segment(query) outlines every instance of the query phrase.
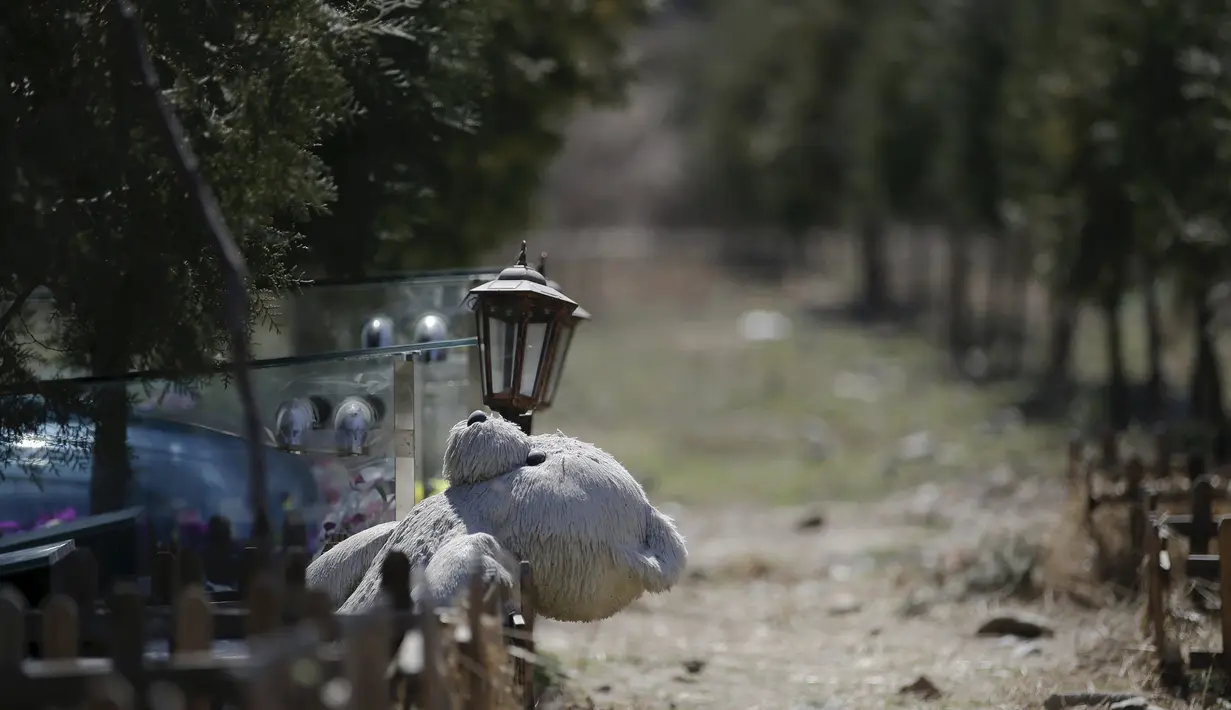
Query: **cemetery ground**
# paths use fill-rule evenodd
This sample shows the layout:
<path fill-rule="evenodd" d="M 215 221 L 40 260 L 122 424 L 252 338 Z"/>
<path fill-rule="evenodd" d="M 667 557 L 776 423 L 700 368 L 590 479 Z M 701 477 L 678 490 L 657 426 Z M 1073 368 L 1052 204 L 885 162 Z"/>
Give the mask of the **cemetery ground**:
<path fill-rule="evenodd" d="M 1109 589 L 1087 580 L 1090 547 L 1063 477 L 1064 433 L 1060 427 L 1024 423 L 1010 404 L 1021 392 L 1012 385 L 982 388 L 947 375 L 940 356 L 915 335 L 809 320 L 792 294 L 726 289 L 701 309 L 637 305 L 596 311 L 596 322 L 576 339 L 558 408 L 535 421 L 537 431 L 559 428 L 603 445 L 640 477 L 654 502 L 677 519 L 692 553 L 687 578 L 669 594 L 647 597 L 613 619 L 595 624 L 540 623 L 539 645 L 553 655 L 580 707 L 619 708 L 845 709 L 886 707 L 1041 708 L 1053 692 L 1139 691 L 1161 708 L 1191 707 L 1153 690 L 1152 651 L 1142 635 L 1139 602 L 1117 602 Z M 739 329 L 773 331 L 775 316 L 746 316 L 755 309 L 779 311 L 791 321 L 790 333 L 779 340 L 746 340 Z M 981 625 L 1004 614 L 1029 622 L 1019 636 L 979 635 Z"/>

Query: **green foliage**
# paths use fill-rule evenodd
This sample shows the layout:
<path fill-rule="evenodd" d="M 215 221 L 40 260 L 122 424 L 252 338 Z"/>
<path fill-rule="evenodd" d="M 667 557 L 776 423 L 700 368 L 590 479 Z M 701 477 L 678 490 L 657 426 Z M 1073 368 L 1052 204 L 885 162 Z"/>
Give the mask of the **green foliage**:
<path fill-rule="evenodd" d="M 0 244 L 0 263 L 11 265 L 6 286 L 13 293 L 41 284 L 54 297 L 57 332 L 51 347 L 65 353 L 69 362 L 104 372 L 122 372 L 134 367 L 200 367 L 224 347 L 220 273 L 207 233 L 191 208 L 149 121 L 154 120 L 136 89 L 126 47 L 117 45 L 116 14 L 109 2 L 78 2 L 9 6 L 0 17 L 0 71 L 13 90 L 4 104 L 0 141 L 7 153 L 0 179 L 0 221 L 7 232 Z M 284 260 L 299 238 L 275 222 L 280 215 L 303 220 L 333 197 L 333 185 L 312 147 L 344 118 L 350 92 L 333 57 L 347 41 L 339 26 L 346 18 L 307 0 L 276 0 L 257 7 L 231 2 L 153 6 L 143 17 L 160 77 L 182 118 L 207 177 L 248 260 L 256 291 L 283 289 L 291 284 Z"/>
<path fill-rule="evenodd" d="M 0 263 L 7 267 L 0 279 L 0 383 L 29 384 L 41 359 L 102 374 L 121 374 L 138 367 L 201 371 L 227 346 L 222 277 L 210 236 L 190 205 L 152 121 L 159 120 L 143 91 L 116 5 L 98 0 L 6 5 L 0 13 L 0 75 L 7 90 L 0 102 Z M 189 136 L 204 175 L 210 183 L 249 266 L 255 319 L 267 317 L 260 295 L 292 286 L 287 260 L 301 238 L 288 226 L 322 209 L 335 193 L 324 163 L 312 148 L 346 118 L 351 93 L 336 58 L 348 52 L 350 18 L 311 0 L 275 0 L 257 5 L 222 0 L 210 3 L 152 4 L 142 16 L 155 69 Z M 122 506 L 130 475 L 126 437 L 128 401 L 123 386 L 85 393 L 47 392 L 41 398 L 7 397 L 0 404 L 0 459 L 41 468 L 52 462 L 23 460 L 19 441 L 48 421 L 67 423 L 72 414 L 95 423 L 91 443 L 96 470 L 91 480 L 91 509 L 100 513 Z M 40 322 L 32 330 L 21 307 L 36 288 L 49 294 Z M 58 431 L 70 458 L 90 441 L 72 428 Z"/>
<path fill-rule="evenodd" d="M 918 63 L 937 52 L 932 4 L 913 1 L 882 7 L 868 31 L 869 38 L 858 50 L 848 109 L 851 143 L 848 190 L 865 209 L 923 220 L 935 216 L 940 199 L 933 167 L 939 142 L 946 134 L 942 128 L 930 73 L 919 70 Z"/>
<path fill-rule="evenodd" d="M 1171 1 L 1065 3 L 1058 0 L 963 0 L 853 3 L 845 0 L 723 0 L 712 5 L 700 44 L 709 49 L 692 69 L 687 100 L 698 173 L 731 219 L 793 232 L 844 218 L 858 225 L 869 211 L 906 223 L 941 220 L 960 229 L 1001 231 L 1009 215 L 1041 248 L 1055 286 L 1080 299 L 1126 288 L 1133 263 L 1148 262 L 1152 273 L 1174 274 L 1201 291 L 1228 268 L 1227 189 L 1231 88 L 1225 66 L 1231 55 L 1227 29 L 1231 11 L 1217 4 Z"/>
<path fill-rule="evenodd" d="M 513 0 L 331 0 L 272 0 L 255 4 L 219 0 L 203 3 L 145 3 L 141 19 L 163 90 L 174 106 L 247 261 L 254 316 L 250 328 L 272 325 L 265 296 L 297 287 L 302 274 L 353 275 L 377 271 L 462 264 L 529 221 L 537 181 L 560 143 L 562 123 L 577 102 L 618 100 L 627 77 L 621 38 L 647 11 L 644 1 L 588 0 L 566 3 L 526 3 Z M 60 0 L 48 3 L 9 3 L 0 14 L 0 206 L 0 386 L 29 390 L 41 371 L 71 369 L 112 375 L 134 369 L 201 370 L 226 349 L 222 280 L 211 239 L 178 181 L 117 26 L 116 6 L 104 0 Z M 0 460 L 19 438 L 75 413 L 95 422 L 93 459 L 119 475 L 107 496 L 123 493 L 127 399 L 123 388 L 103 388 L 90 395 L 48 391 L 40 398 L 5 398 L 0 404 Z M 34 316 L 26 300 L 38 291 L 42 308 Z"/>
<path fill-rule="evenodd" d="M 689 80 L 692 134 L 694 138 L 697 172 L 709 178 L 703 188 L 707 203 L 721 206 L 715 218 L 738 223 L 769 224 L 795 233 L 815 224 L 832 222 L 839 218 L 849 149 L 845 133 L 844 93 L 863 17 L 872 13 L 872 4 L 794 0 L 726 0 L 716 5 L 708 36 Z"/>
<path fill-rule="evenodd" d="M 457 266 L 530 223 L 532 198 L 544 170 L 559 147 L 564 119 L 579 102 L 605 102 L 619 99 L 629 74 L 620 42 L 647 11 L 645 1 L 591 0 L 568 3 L 527 3 L 514 0 L 455 0 L 421 5 L 390 4 L 374 16 L 396 24 L 396 32 L 384 27 L 373 33 L 365 51 L 349 65 L 361 114 L 322 149 L 339 185 L 339 198 L 329 217 L 308 223 L 309 269 L 336 277 L 380 270 Z"/>

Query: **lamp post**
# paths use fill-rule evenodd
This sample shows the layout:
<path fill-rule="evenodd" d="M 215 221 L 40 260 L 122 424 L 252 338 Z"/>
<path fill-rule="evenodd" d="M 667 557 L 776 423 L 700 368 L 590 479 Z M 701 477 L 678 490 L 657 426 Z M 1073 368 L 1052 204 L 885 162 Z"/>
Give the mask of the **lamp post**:
<path fill-rule="evenodd" d="M 576 328 L 579 324 L 592 318 L 591 314 L 579 305 L 570 315 L 562 320 L 560 327 L 560 340 L 545 395 L 537 407 L 538 411 L 547 410 L 552 406 L 559 388 L 572 339 Z M 547 253 L 543 251 L 540 255 L 540 259 L 537 271 L 546 278 L 546 263 Z M 548 278 L 547 284 L 559 292 L 561 287 L 555 282 Z"/>
<path fill-rule="evenodd" d="M 503 270 L 496 279 L 472 288 L 469 293 L 468 304 L 475 313 L 480 362 L 479 367 L 483 403 L 502 416 L 516 422 L 529 434 L 532 422 L 529 415 L 540 405 L 548 391 L 562 333 L 578 304 L 551 286 L 540 273 L 526 264 L 526 244 L 523 240 L 517 264 Z"/>

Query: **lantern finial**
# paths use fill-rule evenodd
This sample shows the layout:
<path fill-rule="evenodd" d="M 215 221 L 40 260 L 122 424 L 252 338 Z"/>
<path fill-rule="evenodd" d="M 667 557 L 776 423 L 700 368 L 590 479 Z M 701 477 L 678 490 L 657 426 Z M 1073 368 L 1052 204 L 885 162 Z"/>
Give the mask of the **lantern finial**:
<path fill-rule="evenodd" d="M 527 258 L 526 254 L 527 242 L 523 239 L 521 246 L 520 252 L 516 266 L 527 267 Z"/>
<path fill-rule="evenodd" d="M 546 251 L 540 253 L 540 259 L 536 270 L 546 278 L 546 274 L 545 270 L 547 257 L 548 256 Z"/>

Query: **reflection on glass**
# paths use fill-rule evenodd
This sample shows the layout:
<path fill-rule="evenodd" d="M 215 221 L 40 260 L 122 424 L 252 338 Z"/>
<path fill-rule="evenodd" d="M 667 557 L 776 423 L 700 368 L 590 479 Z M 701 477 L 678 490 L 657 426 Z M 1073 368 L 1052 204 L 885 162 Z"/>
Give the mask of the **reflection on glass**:
<path fill-rule="evenodd" d="M 252 521 L 248 506 L 248 444 L 242 433 L 242 412 L 236 391 L 222 374 L 181 386 L 154 379 L 89 385 L 82 395 L 83 406 L 61 426 L 49 421 L 25 440 L 0 465 L 0 534 L 31 530 L 119 507 L 144 506 L 158 539 L 185 542 L 205 538 L 208 528 L 227 528 L 237 541 L 249 537 Z M 360 359 L 296 361 L 251 370 L 262 418 L 270 513 L 275 534 L 295 518 L 305 523 L 311 548 L 330 530 L 353 532 L 394 516 L 392 439 L 391 402 L 393 364 L 404 355 L 385 355 Z M 357 402 L 365 415 L 348 419 L 346 402 Z M 345 447 L 338 447 L 339 425 L 347 438 Z M 103 417 L 106 401 L 120 403 Z"/>
<path fill-rule="evenodd" d="M 423 475 L 430 479 L 437 479 L 443 474 L 443 457 L 445 445 L 449 431 L 454 424 L 467 418 L 469 414 L 481 405 L 481 398 L 478 390 L 471 381 L 467 358 L 477 356 L 477 348 L 468 348 L 456 356 L 443 360 L 416 361 L 415 367 L 423 368 L 422 383 L 422 422 L 415 422 L 423 430 L 421 464 L 424 468 Z M 432 487 L 438 491 L 442 486 L 438 483 Z"/>
<path fill-rule="evenodd" d="M 514 369 L 516 327 L 515 323 L 503 320 L 496 316 L 489 315 L 487 321 L 489 332 L 489 342 L 492 349 L 490 355 L 491 375 L 493 382 L 492 393 L 498 393 L 511 392 Z"/>
<path fill-rule="evenodd" d="M 567 358 L 574 330 L 573 325 L 567 325 L 562 327 L 560 334 L 560 341 L 555 354 L 555 359 L 552 364 L 552 371 L 549 379 L 546 401 L 554 404 L 555 398 L 562 375 L 564 364 Z"/>
<path fill-rule="evenodd" d="M 403 345 L 474 337 L 476 333 L 472 314 L 464 301 L 475 280 L 488 280 L 496 275 L 481 271 L 443 275 L 410 276 L 401 280 L 386 280 L 363 283 L 308 285 L 297 293 L 280 297 L 274 305 L 279 327 L 277 332 L 260 328 L 254 336 L 253 349 L 254 357 L 265 358 L 311 355 L 390 345 Z M 372 328 L 372 320 L 378 318 L 380 327 Z M 441 350 L 440 356 L 453 356 Z M 437 317 L 423 320 L 429 314 Z"/>
<path fill-rule="evenodd" d="M 533 396 L 540 366 L 540 360 L 544 351 L 543 346 L 547 331 L 547 323 L 541 323 L 531 322 L 526 325 L 526 334 L 524 346 L 523 363 L 519 393 L 526 396 Z"/>

